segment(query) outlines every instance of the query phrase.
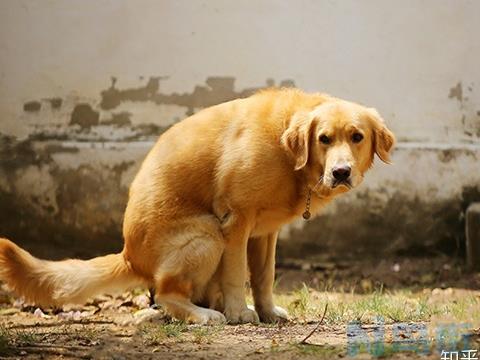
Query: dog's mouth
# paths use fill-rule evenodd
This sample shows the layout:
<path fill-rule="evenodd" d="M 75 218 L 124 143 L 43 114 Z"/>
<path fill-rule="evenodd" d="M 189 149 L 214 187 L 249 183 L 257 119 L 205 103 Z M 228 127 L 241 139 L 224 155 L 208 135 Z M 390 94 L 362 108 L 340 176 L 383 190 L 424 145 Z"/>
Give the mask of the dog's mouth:
<path fill-rule="evenodd" d="M 339 186 L 344 186 L 348 188 L 349 189 L 353 188 L 352 184 L 350 179 L 345 179 L 347 180 L 334 180 L 332 184 L 332 189 L 334 189 Z"/>

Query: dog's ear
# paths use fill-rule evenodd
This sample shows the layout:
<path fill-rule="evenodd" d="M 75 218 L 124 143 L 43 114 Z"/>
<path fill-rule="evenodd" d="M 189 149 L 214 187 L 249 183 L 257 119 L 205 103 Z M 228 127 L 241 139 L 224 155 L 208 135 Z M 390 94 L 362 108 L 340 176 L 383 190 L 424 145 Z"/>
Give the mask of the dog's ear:
<path fill-rule="evenodd" d="M 308 161 L 309 153 L 310 141 L 313 119 L 308 113 L 297 113 L 292 118 L 287 128 L 284 132 L 281 138 L 281 142 L 284 147 L 295 160 L 295 170 L 299 170 L 305 167 Z"/>
<path fill-rule="evenodd" d="M 390 154 L 392 150 L 395 143 L 395 137 L 393 133 L 387 128 L 384 121 L 375 108 L 369 108 L 369 116 L 371 120 L 373 132 L 373 147 L 375 152 L 380 159 L 384 162 L 390 164 Z"/>

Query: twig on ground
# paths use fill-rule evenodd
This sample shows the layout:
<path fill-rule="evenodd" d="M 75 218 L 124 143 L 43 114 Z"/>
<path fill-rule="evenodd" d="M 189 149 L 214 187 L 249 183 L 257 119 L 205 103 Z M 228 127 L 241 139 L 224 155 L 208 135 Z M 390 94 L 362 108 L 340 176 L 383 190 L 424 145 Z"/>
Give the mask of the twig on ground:
<path fill-rule="evenodd" d="M 323 314 L 320 320 L 315 328 L 299 343 L 303 345 L 308 344 L 307 341 L 318 329 L 322 324 L 326 315 L 328 307 L 328 303 L 326 303 Z"/>
<path fill-rule="evenodd" d="M 9 326 L 10 329 L 18 329 L 39 328 L 48 328 L 66 325 L 93 325 L 112 324 L 116 323 L 112 320 L 97 320 L 82 319 L 78 320 L 72 320 L 60 321 L 48 323 L 21 324 Z"/>

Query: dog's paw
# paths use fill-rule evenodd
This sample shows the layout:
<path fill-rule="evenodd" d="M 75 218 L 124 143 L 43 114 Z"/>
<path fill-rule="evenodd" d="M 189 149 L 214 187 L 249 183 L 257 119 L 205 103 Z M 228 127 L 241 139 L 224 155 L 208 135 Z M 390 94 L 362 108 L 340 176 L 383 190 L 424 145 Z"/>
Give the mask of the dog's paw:
<path fill-rule="evenodd" d="M 221 313 L 215 310 L 203 308 L 199 308 L 201 309 L 196 310 L 189 315 L 186 322 L 204 325 L 211 325 L 222 324 L 226 322 L 225 316 Z"/>
<path fill-rule="evenodd" d="M 141 324 L 158 320 L 162 318 L 163 314 L 162 312 L 156 309 L 151 308 L 147 308 L 137 311 L 134 315 L 134 323 L 138 325 Z"/>
<path fill-rule="evenodd" d="M 279 323 L 288 321 L 288 314 L 286 310 L 278 306 L 274 306 L 268 309 L 259 309 L 258 312 L 259 317 L 262 322 L 267 323 Z"/>
<path fill-rule="evenodd" d="M 227 320 L 229 324 L 233 324 L 254 323 L 259 323 L 259 317 L 255 310 L 246 307 L 238 310 L 228 309 L 225 310 L 225 315 Z"/>

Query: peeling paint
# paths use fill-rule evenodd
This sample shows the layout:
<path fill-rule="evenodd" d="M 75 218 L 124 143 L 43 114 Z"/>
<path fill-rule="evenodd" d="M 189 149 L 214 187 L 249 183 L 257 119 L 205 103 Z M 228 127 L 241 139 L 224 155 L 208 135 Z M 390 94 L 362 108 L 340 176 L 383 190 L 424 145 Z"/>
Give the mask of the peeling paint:
<path fill-rule="evenodd" d="M 52 109 L 60 109 L 62 105 L 63 101 L 62 99 L 58 97 L 53 97 L 55 98 L 50 98 L 44 99 L 50 103 Z"/>
<path fill-rule="evenodd" d="M 40 111 L 41 107 L 41 103 L 38 101 L 28 101 L 30 102 L 26 102 L 23 106 L 23 110 L 26 112 L 36 112 Z"/>
<path fill-rule="evenodd" d="M 166 93 L 161 91 L 162 77 L 150 77 L 142 86 L 123 89 L 117 87 L 117 79 L 112 79 L 111 87 L 101 93 L 101 100 L 86 97 L 42 98 L 39 111 L 23 117 L 31 130 L 23 141 L 0 133 L 0 235 L 9 236 L 39 255 L 52 258 L 52 254 L 44 254 L 45 247 L 37 244 L 47 242 L 65 250 L 54 256 L 90 256 L 112 251 L 121 247 L 121 223 L 130 183 L 148 149 L 164 131 L 177 121 L 201 108 L 248 95 L 263 87 L 235 89 L 235 77 L 209 77 L 190 92 Z M 403 182 L 392 185 L 397 192 L 382 192 L 382 179 L 373 174 L 366 187 L 347 200 L 339 199 L 332 211 L 327 211 L 314 221 L 302 225 L 303 229 L 289 227 L 282 233 L 280 255 L 301 256 L 323 252 L 339 256 L 377 256 L 383 254 L 427 253 L 437 247 L 446 252 L 461 251 L 463 202 L 478 200 L 479 187 L 467 187 L 479 177 L 468 177 L 478 162 L 478 147 L 475 142 L 475 134 L 480 137 L 480 112 L 463 92 L 473 92 L 473 84 L 467 88 L 460 82 L 450 90 L 449 98 L 456 99 L 454 108 L 460 110 L 461 131 L 470 138 L 462 143 L 415 143 L 407 136 L 406 142 L 398 144 L 397 152 L 404 152 L 399 161 L 400 166 L 389 168 L 395 175 L 383 175 L 387 180 L 399 176 Z M 420 180 L 405 172 L 401 162 L 417 172 L 433 168 L 438 174 L 424 174 Z M 292 80 L 283 80 L 279 86 L 295 86 Z M 274 79 L 267 79 L 265 86 L 275 86 Z M 460 163 L 465 175 L 457 171 Z M 462 195 L 458 193 L 460 186 L 464 187 Z M 410 193 L 401 189 L 412 188 Z"/>
<path fill-rule="evenodd" d="M 39 151 L 35 149 L 31 140 L 18 141 L 13 137 L 0 134 L 0 169 L 4 170 L 8 174 L 14 176 L 14 171 L 21 167 L 29 165 L 39 165 L 51 162 L 49 154 Z"/>
<path fill-rule="evenodd" d="M 464 135 L 469 138 L 480 138 L 480 119 L 477 118 L 480 116 L 480 111 L 474 109 L 475 105 L 471 97 L 475 98 L 474 89 L 474 84 L 473 82 L 465 88 L 468 89 L 465 91 L 462 82 L 458 82 L 454 87 L 450 88 L 449 94 L 448 98 L 457 100 L 459 104 L 459 110 L 461 114 L 460 118 L 461 128 Z M 470 96 L 465 95 L 466 91 Z"/>
<path fill-rule="evenodd" d="M 45 150 L 48 154 L 63 153 L 78 153 L 79 149 L 75 147 L 64 146 L 64 145 L 56 143 L 51 143 L 53 144 L 48 144 L 45 146 Z"/>
<path fill-rule="evenodd" d="M 128 192 L 127 188 L 120 186 L 120 175 L 128 166 L 119 167 L 113 170 L 94 168 L 86 164 L 74 169 L 55 169 L 54 174 L 58 182 L 56 193 L 56 199 L 59 209 L 58 220 L 62 223 L 77 229 L 90 239 L 84 240 L 94 244 L 99 241 L 98 235 L 104 233 L 117 236 L 116 244 L 121 243 L 120 226 L 123 215 L 123 210 L 127 200 Z"/>
<path fill-rule="evenodd" d="M 449 93 L 448 98 L 452 99 L 454 98 L 461 102 L 463 101 L 463 92 L 462 83 L 460 82 L 458 82 L 455 86 L 450 89 Z"/>
<path fill-rule="evenodd" d="M 64 222 L 57 216 L 52 216 L 52 209 L 41 212 L 36 211 L 28 200 L 19 196 L 0 189 L 0 235 L 14 239 L 16 243 L 25 248 L 37 256 L 47 259 L 62 259 L 66 257 L 73 257 L 86 258 L 120 251 L 122 245 L 120 228 L 107 222 L 102 231 L 90 231 L 80 227 L 76 224 L 68 224 Z"/>
<path fill-rule="evenodd" d="M 335 211 L 329 211 L 312 221 L 304 222 L 302 228 L 291 227 L 280 240 L 280 257 L 303 257 L 307 254 L 330 254 L 340 259 L 350 258 L 406 255 L 413 256 L 422 256 L 441 251 L 450 254 L 464 254 L 464 214 L 469 203 L 480 201 L 480 187 L 464 187 L 460 198 L 440 201 L 430 201 L 399 192 L 385 198 L 366 190 L 358 193 L 353 201 L 336 200 Z"/>
<path fill-rule="evenodd" d="M 0 134 L 0 176 L 3 180 L 0 184 L 0 236 L 10 237 L 39 256 L 47 258 L 57 258 L 67 256 L 89 257 L 93 254 L 99 255 L 106 252 L 119 251 L 122 241 L 120 226 L 128 194 L 128 187 L 122 183 L 122 175 L 136 163 L 132 161 L 123 161 L 105 166 L 82 165 L 72 169 L 61 167 L 50 155 L 64 153 L 73 155 L 78 152 L 77 148 L 64 146 L 60 144 L 48 144 L 44 146 L 36 146 L 34 141 L 29 139 L 22 141 Z M 54 253 L 47 249 L 62 243 Z M 46 247 L 45 243 L 52 245 Z"/>
<path fill-rule="evenodd" d="M 99 124 L 99 114 L 96 110 L 95 112 L 90 105 L 86 103 L 81 103 L 76 105 L 71 115 L 70 125 L 79 125 L 83 129 L 88 129 Z"/>
<path fill-rule="evenodd" d="M 121 225 L 130 183 L 151 143 L 135 149 L 108 147 L 109 154 L 101 142 L 95 150 L 89 142 L 67 144 L 55 141 L 40 142 L 29 139 L 21 141 L 1 134 L 0 142 L 0 235 L 11 237 L 36 254 L 49 258 L 67 256 L 86 257 L 117 250 L 121 247 Z M 357 256 L 370 257 L 407 254 L 427 254 L 437 248 L 448 253 L 463 251 L 463 213 L 469 202 L 480 201 L 480 186 L 464 186 L 463 191 L 457 194 L 454 185 L 445 194 L 429 183 L 418 193 L 401 190 L 390 193 L 390 189 L 402 189 L 393 183 L 388 188 L 378 173 L 367 181 L 367 187 L 356 190 L 350 198 L 338 198 L 318 218 L 282 232 L 279 256 L 293 257 L 322 252 L 339 257 Z M 416 160 L 420 169 L 431 161 L 439 163 L 439 176 L 447 177 L 450 182 L 457 181 L 447 174 L 450 163 L 477 163 L 478 150 L 463 149 L 429 148 L 422 149 L 423 159 L 418 159 L 418 150 L 400 147 L 396 161 Z M 59 249 L 55 254 L 46 253 L 46 243 Z M 146 132 L 162 130 L 153 124 Z M 405 184 L 404 189 L 412 187 Z M 134 150 L 138 155 L 132 156 Z"/>
<path fill-rule="evenodd" d="M 238 98 L 246 97 L 266 86 L 250 88 L 238 91 L 235 90 L 235 77 L 208 77 L 206 81 L 206 85 L 197 85 L 191 93 L 177 94 L 179 93 L 167 94 L 160 92 L 160 82 L 166 77 L 150 77 L 146 85 L 142 87 L 122 90 L 116 88 L 117 79 L 113 77 L 111 87 L 101 92 L 102 101 L 101 99 L 100 107 L 105 110 L 110 110 L 115 108 L 125 101 L 151 101 L 157 104 L 174 105 L 182 106 L 187 108 L 186 116 L 194 113 L 194 109 L 207 107 Z M 288 79 L 280 82 L 279 86 L 288 87 L 296 86 L 293 80 Z M 274 79 L 267 79 L 267 87 L 275 86 Z"/>
<path fill-rule="evenodd" d="M 444 163 L 447 163 L 455 159 L 456 155 L 455 156 L 455 151 L 451 149 L 447 149 L 439 152 L 438 153 L 439 160 Z"/>
<path fill-rule="evenodd" d="M 113 125 L 118 127 L 129 126 L 132 124 L 130 117 L 131 117 L 131 113 L 129 112 L 121 112 L 119 113 L 113 113 L 111 117 L 111 118 L 102 121 L 101 124 L 104 125 Z"/>
<path fill-rule="evenodd" d="M 34 124 L 34 131 L 29 134 L 30 140 L 43 141 L 53 140 L 58 141 L 126 141 L 151 139 L 161 134 L 172 125 L 187 116 L 202 108 L 237 98 L 245 97 L 263 88 L 270 86 L 276 86 L 275 79 L 268 78 L 264 86 L 253 87 L 240 90 L 235 90 L 235 77 L 208 77 L 204 85 L 197 85 L 191 93 L 175 93 L 169 94 L 161 92 L 161 81 L 167 77 L 150 77 L 144 85 L 137 88 L 117 89 L 117 79 L 113 76 L 111 85 L 108 89 L 101 92 L 101 99 L 98 109 L 95 105 L 96 99 L 83 99 L 79 102 L 77 98 L 63 99 L 58 97 L 46 98 L 42 100 L 50 103 L 52 112 L 42 112 L 38 114 L 38 119 Z M 72 106 L 69 119 L 62 118 L 67 112 L 53 112 L 63 106 L 67 109 Z M 293 80 L 287 79 L 279 82 L 277 86 L 286 87 L 295 86 Z M 45 116 L 56 117 L 55 121 L 42 121 Z"/>
<path fill-rule="evenodd" d="M 102 99 L 100 105 L 101 109 L 108 110 L 113 109 L 118 106 L 121 102 L 126 100 L 135 101 L 146 101 L 150 100 L 153 95 L 156 94 L 159 89 L 160 81 L 163 77 L 151 77 L 148 81 L 146 85 L 142 87 L 122 90 L 118 90 L 115 86 L 117 81 L 117 77 L 112 77 L 111 82 L 110 88 L 101 92 Z"/>
<path fill-rule="evenodd" d="M 143 138 L 144 137 L 157 136 L 161 134 L 168 129 L 168 128 L 156 125 L 157 124 L 150 123 L 148 124 L 142 124 L 135 127 L 136 130 L 138 130 L 137 134 L 127 139 L 128 140 L 139 140 Z"/>

